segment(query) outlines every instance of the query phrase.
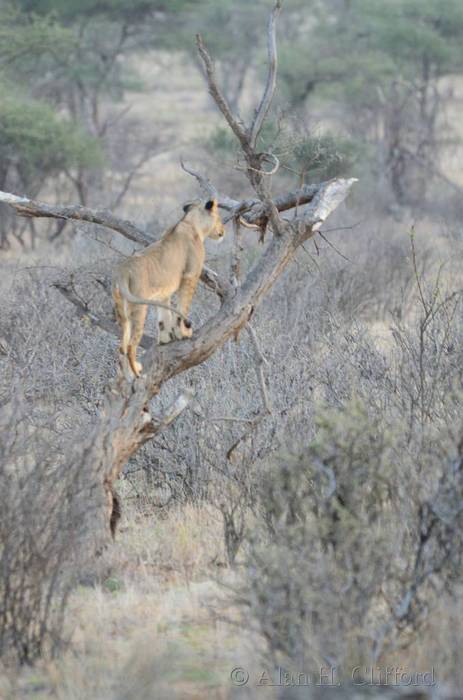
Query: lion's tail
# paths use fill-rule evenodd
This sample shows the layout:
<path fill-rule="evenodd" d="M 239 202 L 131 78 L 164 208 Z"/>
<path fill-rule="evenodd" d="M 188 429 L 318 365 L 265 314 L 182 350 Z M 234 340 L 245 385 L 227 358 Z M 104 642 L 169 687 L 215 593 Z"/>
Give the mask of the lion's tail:
<path fill-rule="evenodd" d="M 189 321 L 181 312 L 167 304 L 156 301 L 144 299 L 132 294 L 128 286 L 127 279 L 122 278 L 117 281 L 116 286 L 119 290 L 123 298 L 129 302 L 135 304 L 144 305 L 148 305 L 168 310 L 172 312 L 185 321 Z"/>

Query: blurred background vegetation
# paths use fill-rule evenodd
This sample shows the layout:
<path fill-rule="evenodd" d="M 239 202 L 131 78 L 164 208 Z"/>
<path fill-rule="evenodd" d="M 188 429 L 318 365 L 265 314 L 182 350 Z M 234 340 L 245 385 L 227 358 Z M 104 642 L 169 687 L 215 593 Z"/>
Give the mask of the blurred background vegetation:
<path fill-rule="evenodd" d="M 140 167 L 159 145 L 159 133 L 145 140 L 139 138 L 123 159 L 114 145 L 115 136 L 128 127 L 130 94 L 147 90 L 146 71 L 134 58 L 149 54 L 152 69 L 165 53 L 179 54 L 199 69 L 193 35 L 200 30 L 218 64 L 221 82 L 233 108 L 244 113 L 252 109 L 252 82 L 260 83 L 265 65 L 265 21 L 272 2 L 264 0 L 249 3 L 244 0 L 126 0 L 74 2 L 70 0 L 2 0 L 0 11 L 0 92 L 3 97 L 0 118 L 0 188 L 35 195 L 52 181 L 61 183 L 60 194 L 89 205 L 107 197 L 107 180 L 118 172 Z M 392 0 L 386 4 L 380 0 L 292 0 L 286 4 L 279 30 L 280 70 L 279 92 L 270 126 L 262 136 L 263 146 L 278 151 L 286 168 L 308 182 L 347 173 L 371 176 L 381 192 L 384 206 L 427 207 L 429 191 L 437 186 L 449 197 L 459 191 L 456 183 L 442 172 L 442 159 L 459 141 L 460 133 L 449 124 L 448 113 L 455 96 L 455 84 L 446 80 L 460 75 L 463 69 L 460 39 L 463 28 L 463 7 L 459 0 Z M 224 155 L 233 153 L 233 138 L 219 127 L 204 139 Z M 2 232 L 3 246 L 7 245 L 6 231 Z M 121 202 L 116 192 L 113 203 Z"/>
<path fill-rule="evenodd" d="M 463 393 L 462 200 L 463 1 L 459 0 L 285 0 L 278 24 L 279 71 L 276 96 L 258 146 L 277 155 L 282 165 L 270 184 L 275 195 L 335 176 L 359 177 L 349 201 L 298 254 L 251 320 L 263 354 L 271 413 L 263 411 L 254 344 L 245 332 L 202 365 L 168 383 L 154 408 L 166 406 L 191 382 L 197 393 L 191 409 L 131 460 L 119 485 L 124 514 L 117 542 L 94 564 L 81 544 L 90 484 L 66 455 L 95 422 L 104 388 L 116 368 L 117 339 L 96 329 L 56 289 L 65 283 L 88 310 L 111 317 L 110 274 L 115 262 L 134 249 L 118 236 L 81 224 L 21 219 L 0 204 L 0 288 L 5 307 L 0 319 L 0 426 L 9 439 L 0 442 L 0 542 L 0 610 L 13 609 L 0 622 L 0 697 L 123 699 L 184 696 L 184 690 L 230 692 L 229 671 L 238 664 L 316 672 L 320 666 L 391 665 L 426 671 L 434 664 L 443 688 L 461 688 L 463 517 L 463 451 L 460 401 Z M 266 76 L 266 25 L 273 0 L 0 0 L 0 189 L 49 201 L 109 208 L 158 234 L 181 214 L 181 203 L 198 194 L 197 183 L 179 168 L 180 155 L 206 173 L 222 193 L 238 198 L 251 196 L 237 143 L 208 97 L 196 51 L 195 34 L 200 31 L 216 62 L 219 81 L 235 113 L 250 117 Z M 200 287 L 192 311 L 195 328 L 217 309 L 215 295 Z M 211 267 L 228 276 L 232 253 L 229 235 L 221 248 L 208 251 Z M 264 251 L 251 231 L 242 232 L 244 272 Z M 11 671 L 11 658 L 39 663 L 32 673 Z M 300 698 L 292 689 L 277 698 Z"/>

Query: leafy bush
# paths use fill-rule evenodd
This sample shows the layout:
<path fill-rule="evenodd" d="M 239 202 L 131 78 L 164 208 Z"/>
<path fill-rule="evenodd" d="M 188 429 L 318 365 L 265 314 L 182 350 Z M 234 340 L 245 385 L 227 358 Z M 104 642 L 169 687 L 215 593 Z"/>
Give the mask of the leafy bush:
<path fill-rule="evenodd" d="M 290 159 L 291 165 L 300 172 L 307 174 L 307 181 L 312 182 L 350 175 L 352 174 L 355 163 L 360 154 L 361 150 L 353 141 L 327 133 L 319 135 L 310 135 L 300 140 L 296 141 Z"/>
<path fill-rule="evenodd" d="M 358 160 L 364 157 L 364 148 L 351 140 L 330 133 L 320 134 L 304 133 L 305 129 L 298 125 L 286 123 L 280 130 L 274 123 L 265 125 L 260 138 L 261 147 L 263 151 L 270 151 L 278 154 L 282 164 L 304 176 L 305 182 L 318 182 L 322 180 L 351 175 Z M 223 158 L 230 158 L 239 151 L 236 139 L 229 129 L 218 127 L 207 138 L 208 148 L 220 153 Z"/>

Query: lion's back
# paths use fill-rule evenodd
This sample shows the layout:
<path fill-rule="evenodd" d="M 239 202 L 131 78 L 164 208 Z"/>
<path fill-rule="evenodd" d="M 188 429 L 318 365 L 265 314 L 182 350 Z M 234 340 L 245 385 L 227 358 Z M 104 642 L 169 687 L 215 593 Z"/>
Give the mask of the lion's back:
<path fill-rule="evenodd" d="M 177 289 L 180 284 L 186 257 L 186 245 L 176 236 L 169 235 L 129 257 L 119 264 L 115 270 L 113 277 L 115 285 L 120 278 L 127 279 L 130 290 L 139 296 L 148 297 L 154 288 L 163 287 L 171 287 Z"/>

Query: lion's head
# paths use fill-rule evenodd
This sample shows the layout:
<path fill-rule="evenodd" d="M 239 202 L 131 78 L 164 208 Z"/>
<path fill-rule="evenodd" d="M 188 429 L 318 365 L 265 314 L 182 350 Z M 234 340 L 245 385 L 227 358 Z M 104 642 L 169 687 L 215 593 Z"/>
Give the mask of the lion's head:
<path fill-rule="evenodd" d="M 189 202 L 183 206 L 184 214 L 183 221 L 191 223 L 197 229 L 203 232 L 203 238 L 209 237 L 215 240 L 220 240 L 225 235 L 224 226 L 219 213 L 218 208 L 217 200 L 212 199 L 205 202 L 197 201 Z"/>

